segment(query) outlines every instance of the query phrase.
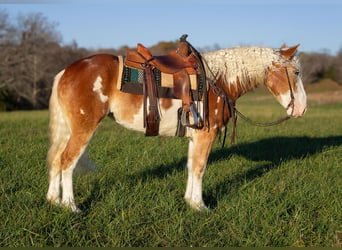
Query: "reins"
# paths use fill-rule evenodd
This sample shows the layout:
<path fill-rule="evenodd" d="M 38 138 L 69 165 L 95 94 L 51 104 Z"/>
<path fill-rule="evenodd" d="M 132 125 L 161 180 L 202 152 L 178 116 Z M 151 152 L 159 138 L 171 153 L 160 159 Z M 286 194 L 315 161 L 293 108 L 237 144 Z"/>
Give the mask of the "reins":
<path fill-rule="evenodd" d="M 289 85 L 290 95 L 291 100 L 287 107 L 287 109 L 291 107 L 292 109 L 291 114 L 272 122 L 256 122 L 252 120 L 244 115 L 236 108 L 235 101 L 231 100 L 227 94 L 223 89 L 222 86 L 217 86 L 216 84 L 218 75 L 215 75 L 209 67 L 207 62 L 193 46 L 188 42 L 187 42 L 189 46 L 196 56 L 200 65 L 201 70 L 205 72 L 205 69 L 208 69 L 212 77 L 210 80 L 208 79 L 209 84 L 212 88 L 215 95 L 223 99 L 224 103 L 223 104 L 230 112 L 232 120 L 232 126 L 231 143 L 234 144 L 236 135 L 236 125 L 238 116 L 247 122 L 253 125 L 260 127 L 267 127 L 271 126 L 278 125 L 287 120 L 290 119 L 294 111 L 294 98 L 293 91 L 290 78 L 289 76 L 287 67 L 285 67 L 287 79 Z M 222 148 L 224 147 L 226 138 L 227 124 L 225 124 L 225 129 L 224 136 L 222 144 Z M 222 111 L 222 116 L 224 113 Z"/>
<path fill-rule="evenodd" d="M 287 109 L 291 107 L 292 109 L 291 114 L 272 122 L 256 122 L 247 117 L 240 112 L 236 107 L 235 102 L 231 100 L 227 94 L 223 89 L 222 86 L 218 86 L 215 84 L 217 81 L 217 76 L 212 72 L 204 58 L 203 59 L 213 78 L 209 81 L 210 85 L 213 89 L 214 94 L 223 99 L 225 104 L 226 104 L 227 108 L 230 112 L 233 124 L 232 125 L 231 143 L 234 144 L 236 135 L 236 125 L 238 116 L 247 122 L 253 125 L 261 127 L 267 127 L 271 126 L 278 125 L 287 120 L 290 119 L 294 111 L 294 98 L 293 91 L 287 67 L 285 67 L 287 79 L 289 85 L 290 95 L 291 100 L 287 107 Z M 226 138 L 226 134 L 227 130 L 225 124 L 225 129 L 224 136 L 222 144 L 222 148 L 224 147 Z"/>
<path fill-rule="evenodd" d="M 287 78 L 289 86 L 291 100 L 287 107 L 287 109 L 291 107 L 292 109 L 291 114 L 272 122 L 267 122 L 263 123 L 261 122 L 257 122 L 253 121 L 244 115 L 234 106 L 234 111 L 244 120 L 248 122 L 253 125 L 261 127 L 267 127 L 271 126 L 278 125 L 287 120 L 290 119 L 294 111 L 294 97 L 290 79 L 289 76 L 287 67 L 285 67 L 286 73 Z"/>
<path fill-rule="evenodd" d="M 256 122 L 250 119 L 244 115 L 239 111 L 238 111 L 236 107 L 234 107 L 234 110 L 239 116 L 241 118 L 245 121 L 253 125 L 261 127 L 267 127 L 281 124 L 283 122 L 291 118 L 291 116 L 289 115 L 272 122 Z"/>

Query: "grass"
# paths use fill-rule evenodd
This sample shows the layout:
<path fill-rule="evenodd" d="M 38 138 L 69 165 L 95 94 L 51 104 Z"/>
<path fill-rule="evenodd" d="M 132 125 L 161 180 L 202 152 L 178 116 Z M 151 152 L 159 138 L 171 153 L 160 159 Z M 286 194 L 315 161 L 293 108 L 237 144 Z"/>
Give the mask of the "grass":
<path fill-rule="evenodd" d="M 236 145 L 228 145 L 222 150 L 219 140 L 215 143 L 204 180 L 204 199 L 210 209 L 210 213 L 197 213 L 188 208 L 183 199 L 186 180 L 186 170 L 187 138 L 146 138 L 141 134 L 124 129 L 108 119 L 101 125 L 89 147 L 89 154 L 98 167 L 98 172 L 83 176 L 75 176 L 75 198 L 83 213 L 73 214 L 62 208 L 49 205 L 45 199 L 48 184 L 45 159 L 48 147 L 48 111 L 0 113 L 0 246 L 204 246 L 341 246 L 342 219 L 341 215 L 342 179 L 342 103 L 323 105 L 309 103 L 309 109 L 304 118 L 290 120 L 278 126 L 263 128 L 253 126 L 241 120 L 238 121 L 238 139 Z M 285 114 L 284 110 L 269 97 L 252 94 L 242 98 L 238 103 L 239 109 L 254 120 L 269 121 Z"/>

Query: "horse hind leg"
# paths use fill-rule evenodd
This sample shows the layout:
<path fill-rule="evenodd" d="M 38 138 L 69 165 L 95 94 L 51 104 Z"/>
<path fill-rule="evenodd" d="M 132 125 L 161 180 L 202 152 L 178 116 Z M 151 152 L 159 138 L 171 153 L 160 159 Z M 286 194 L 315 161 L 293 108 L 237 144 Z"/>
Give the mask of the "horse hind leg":
<path fill-rule="evenodd" d="M 89 127 L 85 128 L 81 126 L 76 129 L 68 129 L 71 127 L 68 122 L 61 122 L 56 130 L 61 130 L 65 129 L 65 133 L 64 136 L 55 136 L 49 151 L 48 157 L 49 167 L 50 165 L 49 172 L 50 182 L 47 197 L 48 200 L 54 203 L 60 204 L 70 209 L 74 212 L 80 212 L 76 205 L 73 190 L 73 183 L 72 178 L 74 169 L 81 158 L 81 161 L 89 160 L 85 150 L 96 128 L 97 127 Z M 68 120 L 76 121 L 75 118 Z"/>
<path fill-rule="evenodd" d="M 76 129 L 72 129 L 70 125 L 70 121 L 77 125 L 77 116 L 73 115 L 69 118 L 60 104 L 57 94 L 57 89 L 59 82 L 59 80 L 63 73 L 63 71 L 56 76 L 50 100 L 49 108 L 50 116 L 49 130 L 50 146 L 47 157 L 47 161 L 49 170 L 49 187 L 46 197 L 49 202 L 56 204 L 62 204 L 70 208 L 75 212 L 79 211 L 74 202 L 72 184 L 72 173 L 79 159 L 81 158 L 80 162 L 89 166 L 90 160 L 86 154 L 85 149 L 96 127 L 90 126 L 86 128 L 79 127 Z"/>
<path fill-rule="evenodd" d="M 92 131 L 88 131 L 90 132 L 72 133 L 67 145 L 61 156 L 61 179 L 62 197 L 61 204 L 66 207 L 70 208 L 73 212 L 77 212 L 81 211 L 77 208 L 74 197 L 73 188 L 72 175 L 77 163 L 82 156 L 87 146 L 92 135 Z"/>
<path fill-rule="evenodd" d="M 64 149 L 60 156 L 60 186 L 62 191 L 62 195 L 61 204 L 66 207 L 71 209 L 71 211 L 76 212 L 80 211 L 77 207 L 75 202 L 73 190 L 73 183 L 72 178 L 74 170 L 76 166 L 79 162 L 83 163 L 86 161 L 90 160 L 86 154 L 85 150 L 93 135 L 97 127 L 103 116 L 99 117 L 96 114 L 89 112 L 86 120 L 81 116 L 75 113 L 70 112 L 68 115 L 68 123 L 70 127 L 70 134 Z"/>

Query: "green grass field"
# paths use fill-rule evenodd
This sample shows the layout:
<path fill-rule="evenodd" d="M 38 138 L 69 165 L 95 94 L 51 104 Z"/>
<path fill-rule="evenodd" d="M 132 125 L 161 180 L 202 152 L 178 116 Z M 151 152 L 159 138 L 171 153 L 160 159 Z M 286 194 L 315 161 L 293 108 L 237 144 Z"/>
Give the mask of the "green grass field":
<path fill-rule="evenodd" d="M 89 154 L 96 164 L 98 172 L 83 176 L 75 176 L 75 199 L 83 213 L 73 215 L 68 210 L 48 204 L 45 199 L 48 183 L 45 158 L 48 148 L 48 111 L 0 113 L 0 246 L 189 246 L 342 246 L 342 170 L 342 103 L 319 105 L 311 102 L 304 118 L 290 120 L 278 126 L 263 128 L 253 126 L 238 119 L 238 136 L 236 145 L 227 144 L 223 150 L 218 139 L 215 143 L 204 179 L 204 199 L 210 209 L 209 213 L 193 212 L 183 201 L 186 181 L 187 138 L 145 138 L 143 134 L 127 130 L 106 119 L 97 132 L 89 148 Z M 270 121 L 285 115 L 285 111 L 269 96 L 251 94 L 238 101 L 238 108 L 251 118 L 260 121 Z"/>

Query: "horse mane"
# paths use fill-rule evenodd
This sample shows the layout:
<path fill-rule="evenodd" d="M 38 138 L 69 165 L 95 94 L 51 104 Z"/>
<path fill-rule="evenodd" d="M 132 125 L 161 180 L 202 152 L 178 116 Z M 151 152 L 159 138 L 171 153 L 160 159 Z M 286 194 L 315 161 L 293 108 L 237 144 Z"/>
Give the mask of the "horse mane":
<path fill-rule="evenodd" d="M 204 53 L 203 56 L 215 77 L 223 79 L 226 85 L 230 88 L 230 86 L 238 87 L 238 84 L 246 91 L 254 88 L 266 81 L 267 73 L 268 68 L 273 67 L 273 62 L 284 66 L 289 63 L 280 53 L 278 49 L 263 47 L 235 47 L 233 48 L 223 49 L 216 51 Z"/>

